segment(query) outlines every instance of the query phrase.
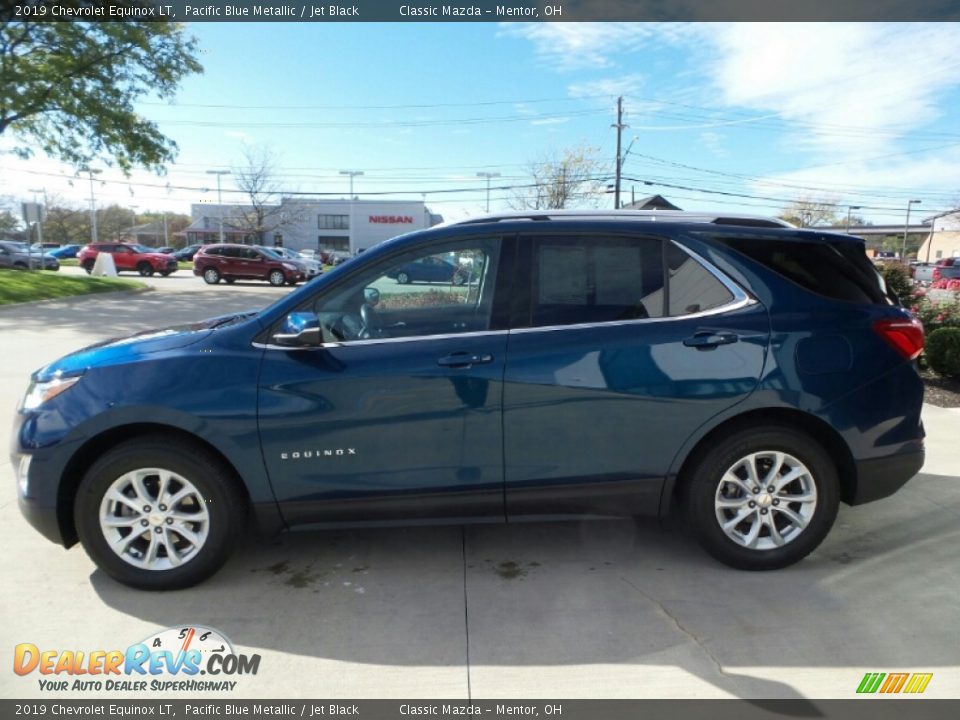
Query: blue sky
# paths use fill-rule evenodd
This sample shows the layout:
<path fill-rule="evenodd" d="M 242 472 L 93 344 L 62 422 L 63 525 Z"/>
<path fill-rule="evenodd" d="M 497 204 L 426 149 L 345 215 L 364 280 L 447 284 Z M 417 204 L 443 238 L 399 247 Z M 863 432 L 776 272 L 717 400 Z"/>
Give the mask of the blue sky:
<path fill-rule="evenodd" d="M 660 192 L 684 208 L 773 214 L 794 198 L 813 197 L 864 208 L 857 212 L 878 223 L 902 223 L 907 199 L 922 199 L 921 217 L 960 205 L 960 25 L 803 24 L 681 25 L 594 23 L 494 24 L 490 23 L 300 24 L 201 23 L 187 26 L 198 39 L 206 72 L 185 81 L 173 104 L 147 101 L 138 107 L 180 145 L 180 154 L 164 178 L 137 171 L 128 180 L 102 162 L 97 202 L 187 212 L 190 202 L 210 201 L 215 184 L 205 170 L 240 166 L 245 147 L 269 147 L 278 160 L 278 185 L 289 191 L 348 194 L 349 182 L 339 170 L 363 170 L 354 187 L 357 195 L 398 190 L 393 199 L 426 198 L 428 205 L 451 220 L 484 212 L 485 186 L 477 172 L 499 172 L 493 186 L 529 183 L 529 163 L 581 145 L 593 147 L 613 172 L 615 97 L 624 95 L 625 118 L 624 147 L 633 142 L 624 167 L 624 199 Z M 0 154 L 0 195 L 16 200 L 29 199 L 29 189 L 42 187 L 81 207 L 89 194 L 86 182 L 67 182 L 74 170 L 46 158 L 27 163 Z M 492 190 L 491 210 L 505 209 L 512 190 Z"/>

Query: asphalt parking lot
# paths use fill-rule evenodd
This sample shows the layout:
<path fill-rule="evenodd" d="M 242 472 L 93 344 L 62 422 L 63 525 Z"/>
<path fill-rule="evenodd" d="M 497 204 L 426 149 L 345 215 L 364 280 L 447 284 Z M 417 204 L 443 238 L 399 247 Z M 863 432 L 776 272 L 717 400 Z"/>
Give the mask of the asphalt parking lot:
<path fill-rule="evenodd" d="M 960 683 L 960 411 L 927 407 L 928 461 L 923 473 L 892 498 L 857 508 L 842 507 L 836 526 L 819 550 L 795 567 L 772 573 L 741 573 L 715 563 L 678 529 L 660 529 L 655 522 L 604 521 L 295 532 L 267 541 L 248 539 L 218 576 L 194 589 L 173 593 L 143 593 L 120 586 L 98 571 L 78 546 L 67 552 L 43 539 L 19 516 L 9 458 L 0 458 L 0 647 L 9 653 L 18 642 L 59 649 L 122 648 L 168 626 L 197 623 L 219 628 L 243 651 L 262 655 L 259 674 L 242 679 L 232 697 L 451 698 L 658 698 L 662 697 L 851 698 L 865 672 L 933 672 L 926 697 L 958 697 Z M 186 272 L 151 280 L 154 292 L 102 296 L 0 309 L 3 361 L 0 367 L 0 435 L 9 436 L 9 419 L 32 370 L 69 351 L 110 336 L 264 305 L 289 290 L 260 283 L 209 286 Z M 8 670 L 0 674 L 2 697 L 42 697 L 35 675 L 20 678 Z"/>

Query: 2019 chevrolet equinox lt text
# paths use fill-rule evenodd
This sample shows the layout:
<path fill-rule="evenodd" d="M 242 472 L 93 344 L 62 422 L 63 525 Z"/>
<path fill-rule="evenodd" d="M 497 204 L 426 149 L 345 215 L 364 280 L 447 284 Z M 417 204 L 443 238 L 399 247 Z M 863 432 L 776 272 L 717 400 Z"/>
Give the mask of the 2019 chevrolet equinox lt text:
<path fill-rule="evenodd" d="M 891 495 L 923 466 L 922 384 L 914 362 L 923 347 L 923 329 L 887 290 L 856 237 L 794 228 L 768 219 L 623 211 L 612 213 L 551 212 L 486 217 L 407 234 L 382 243 L 261 310 L 108 341 L 67 356 L 35 372 L 15 423 L 13 454 L 22 512 L 44 536 L 67 547 L 79 540 L 99 567 L 119 581 L 145 589 L 173 589 L 197 583 L 215 572 L 248 527 L 268 532 L 310 523 L 503 520 L 664 514 L 682 507 L 703 547 L 716 558 L 738 569 L 769 570 L 796 563 L 820 545 L 834 521 L 840 501 L 856 505 Z M 430 258 L 464 269 L 471 282 L 400 284 L 396 269 Z"/>

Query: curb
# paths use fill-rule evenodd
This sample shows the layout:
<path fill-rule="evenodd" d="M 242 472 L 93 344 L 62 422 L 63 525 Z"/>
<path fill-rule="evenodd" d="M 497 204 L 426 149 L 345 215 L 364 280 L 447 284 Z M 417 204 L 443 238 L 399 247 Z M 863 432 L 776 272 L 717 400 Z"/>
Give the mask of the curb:
<path fill-rule="evenodd" d="M 58 298 L 50 298 L 42 300 L 18 302 L 5 305 L 0 305 L 0 313 L 17 308 L 38 306 L 77 299 L 94 298 L 100 296 L 127 295 L 136 295 L 155 290 L 155 288 L 149 285 L 145 287 L 127 290 L 117 290 L 94 293 L 89 293 L 81 295 L 71 295 Z"/>

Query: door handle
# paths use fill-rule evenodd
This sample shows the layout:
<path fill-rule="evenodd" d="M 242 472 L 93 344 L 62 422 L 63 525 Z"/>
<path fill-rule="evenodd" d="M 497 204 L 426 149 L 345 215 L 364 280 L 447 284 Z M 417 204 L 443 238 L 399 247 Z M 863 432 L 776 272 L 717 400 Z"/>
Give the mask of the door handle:
<path fill-rule="evenodd" d="M 729 332 L 722 332 L 704 331 L 695 333 L 694 335 L 683 340 L 683 344 L 688 347 L 694 347 L 700 350 L 712 350 L 721 345 L 725 345 L 738 342 L 739 338 L 735 333 Z"/>
<path fill-rule="evenodd" d="M 455 352 L 438 359 L 437 364 L 444 367 L 459 368 L 468 368 L 475 364 L 487 364 L 493 361 L 493 355 L 486 353 L 481 354 L 465 352 Z"/>

